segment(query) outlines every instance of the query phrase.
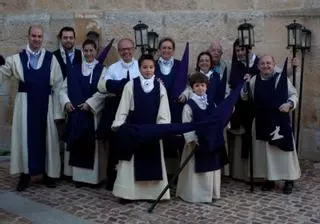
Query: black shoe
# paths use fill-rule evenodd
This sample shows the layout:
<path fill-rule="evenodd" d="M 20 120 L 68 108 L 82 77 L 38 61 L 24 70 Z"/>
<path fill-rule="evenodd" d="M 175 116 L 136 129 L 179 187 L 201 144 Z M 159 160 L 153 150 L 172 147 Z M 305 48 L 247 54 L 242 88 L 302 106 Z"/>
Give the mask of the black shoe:
<path fill-rule="evenodd" d="M 105 188 L 107 189 L 105 190 L 112 191 L 113 191 L 114 183 L 107 182 Z"/>
<path fill-rule="evenodd" d="M 264 182 L 264 183 L 261 188 L 262 191 L 269 191 L 275 188 L 275 182 L 273 181 L 268 181 Z"/>
<path fill-rule="evenodd" d="M 121 198 L 119 201 L 120 204 L 123 205 L 129 204 L 134 202 L 135 201 Z"/>
<path fill-rule="evenodd" d="M 80 188 L 84 186 L 85 186 L 85 184 L 81 182 L 75 181 L 74 180 L 74 184 L 76 188 Z"/>
<path fill-rule="evenodd" d="M 62 174 L 60 178 L 60 180 L 68 181 L 72 181 L 72 176 L 67 176 L 63 174 Z"/>
<path fill-rule="evenodd" d="M 94 189 L 99 189 L 101 187 L 101 183 L 97 183 L 99 184 L 87 184 L 89 188 Z"/>
<path fill-rule="evenodd" d="M 21 173 L 19 182 L 18 183 L 16 190 L 20 192 L 20 191 L 24 191 L 25 189 L 29 187 L 30 176 L 26 174 L 22 173 Z"/>
<path fill-rule="evenodd" d="M 295 182 L 291 181 L 285 181 L 285 183 L 283 189 L 283 193 L 286 194 L 291 194 L 292 192 L 293 186 L 294 184 L 293 183 Z"/>
<path fill-rule="evenodd" d="M 43 179 L 43 184 L 47 186 L 45 187 L 52 188 L 56 188 L 56 184 L 54 179 L 50 177 L 48 177 L 45 173 Z"/>

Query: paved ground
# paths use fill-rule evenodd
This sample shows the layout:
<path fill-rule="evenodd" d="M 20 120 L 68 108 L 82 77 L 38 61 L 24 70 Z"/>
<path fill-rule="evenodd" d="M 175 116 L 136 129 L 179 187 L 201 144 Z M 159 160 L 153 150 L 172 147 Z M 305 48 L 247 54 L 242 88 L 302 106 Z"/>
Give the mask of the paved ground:
<path fill-rule="evenodd" d="M 320 167 L 308 161 L 302 161 L 303 176 L 296 184 L 295 192 L 289 196 L 281 194 L 281 188 L 283 183 L 279 182 L 276 190 L 268 193 L 262 192 L 257 187 L 254 193 L 250 193 L 246 184 L 225 178 L 222 185 L 222 199 L 210 204 L 189 204 L 175 198 L 168 202 L 163 202 L 155 209 L 153 215 L 146 212 L 150 204 L 146 202 L 138 202 L 126 205 L 120 205 L 117 199 L 112 196 L 110 192 L 103 189 L 97 189 L 85 188 L 77 189 L 70 183 L 61 181 L 56 189 L 48 189 L 41 185 L 34 185 L 24 192 L 20 193 L 14 191 L 17 181 L 17 177 L 13 177 L 8 174 L 9 163 L 3 160 L 0 164 L 0 224 L 6 223 L 11 224 L 50 223 L 97 223 L 142 224 L 146 223 L 155 224 L 198 224 L 217 223 L 224 224 L 233 223 L 240 224 L 255 223 L 282 223 L 298 224 L 320 223 Z"/>

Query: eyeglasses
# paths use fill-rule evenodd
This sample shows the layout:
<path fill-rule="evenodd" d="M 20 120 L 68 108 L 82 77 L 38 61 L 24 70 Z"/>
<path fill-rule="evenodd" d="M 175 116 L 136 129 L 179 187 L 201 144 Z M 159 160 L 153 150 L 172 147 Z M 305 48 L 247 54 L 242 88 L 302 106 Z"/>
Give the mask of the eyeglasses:
<path fill-rule="evenodd" d="M 216 53 L 220 54 L 223 52 L 219 49 L 212 49 L 212 48 L 208 50 L 212 53 Z"/>
<path fill-rule="evenodd" d="M 129 48 L 120 48 L 118 49 L 120 52 L 131 51 L 135 48 L 131 47 L 127 47 Z"/>

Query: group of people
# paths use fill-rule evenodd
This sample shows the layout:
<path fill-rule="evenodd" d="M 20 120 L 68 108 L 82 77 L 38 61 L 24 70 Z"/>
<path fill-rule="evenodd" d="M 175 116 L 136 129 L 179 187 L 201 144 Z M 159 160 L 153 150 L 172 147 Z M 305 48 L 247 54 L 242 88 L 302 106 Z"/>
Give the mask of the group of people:
<path fill-rule="evenodd" d="M 158 49 L 159 57 L 156 61 L 151 54 L 142 54 L 138 60 L 134 59 L 134 42 L 129 38 L 123 38 L 116 44 L 120 60 L 108 66 L 104 66 L 103 60 L 97 60 L 99 48 L 97 41 L 99 37 L 96 32 L 89 32 L 81 50 L 75 48 L 76 33 L 72 27 L 64 27 L 59 31 L 60 48 L 52 53 L 43 47 L 44 28 L 37 24 L 29 27 L 27 46 L 17 54 L 7 57 L 4 65 L 0 66 L 0 84 L 7 78 L 13 77 L 20 81 L 13 114 L 11 148 L 11 174 L 21 174 L 16 190 L 23 191 L 29 187 L 31 176 L 43 175 L 43 183 L 48 187 L 56 187 L 57 178 L 72 179 L 77 187 L 88 185 L 94 187 L 105 181 L 108 189 L 124 203 L 134 200 L 154 200 L 168 183 L 168 179 L 179 165 L 193 151 L 194 155 L 178 177 L 176 195 L 186 201 L 193 202 L 209 202 L 220 197 L 221 175 L 228 175 L 236 179 L 248 181 L 249 171 L 249 152 L 253 152 L 253 165 L 254 177 L 263 179 L 262 190 L 272 190 L 275 186 L 275 181 L 284 180 L 283 194 L 291 194 L 293 187 L 293 181 L 300 177 L 300 170 L 291 127 L 289 112 L 295 108 L 298 102 L 296 90 L 288 78 L 286 69 L 277 68 L 273 57 L 269 55 L 259 57 L 251 51 L 241 47 L 238 39 L 234 42 L 232 62 L 222 60 L 222 47 L 216 40 L 198 56 L 195 71 L 188 74 L 188 82 L 177 98 L 175 95 L 176 77 L 182 67 L 181 61 L 174 58 L 175 44 L 174 39 L 167 37 L 160 40 Z M 249 84 L 244 84 L 228 123 L 205 129 L 197 129 L 149 141 L 142 141 L 134 147 L 125 131 L 125 126 L 136 125 L 149 125 L 193 123 L 208 121 L 215 111 L 244 81 Z M 168 190 L 162 199 L 170 199 L 170 194 Z M 213 132 L 222 137 L 213 138 Z M 249 61 L 245 60 L 249 53 Z"/>

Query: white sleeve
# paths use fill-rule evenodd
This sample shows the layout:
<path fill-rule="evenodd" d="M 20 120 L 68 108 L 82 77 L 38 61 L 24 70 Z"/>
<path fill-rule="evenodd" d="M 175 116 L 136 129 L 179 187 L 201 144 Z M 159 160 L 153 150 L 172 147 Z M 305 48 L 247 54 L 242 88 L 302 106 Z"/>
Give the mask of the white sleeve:
<path fill-rule="evenodd" d="M 101 92 L 97 91 L 97 92 L 93 94 L 93 96 L 86 100 L 86 102 L 91 108 L 93 113 L 96 114 L 100 112 L 104 108 L 104 104 L 106 96 L 106 93 Z M 103 76 L 106 69 L 104 68 L 100 76 L 99 82 Z M 98 82 L 98 86 L 99 84 Z"/>
<path fill-rule="evenodd" d="M 132 108 L 133 96 L 133 82 L 131 81 L 129 81 L 125 86 L 123 91 L 121 99 L 116 113 L 115 120 L 113 121 L 112 128 L 116 128 L 120 126 L 125 123 L 130 110 L 130 109 L 134 109 Z"/>
<path fill-rule="evenodd" d="M 169 104 L 167 95 L 165 87 L 161 84 L 160 85 L 160 104 L 158 113 L 157 118 L 157 123 L 160 124 L 170 123 L 171 121 L 171 117 Z"/>
<path fill-rule="evenodd" d="M 63 77 L 60 66 L 56 58 L 53 55 L 51 66 L 51 77 L 53 77 L 52 80 L 52 87 L 53 93 L 52 91 L 53 107 L 53 111 L 54 119 L 62 119 L 64 118 L 64 114 L 59 102 L 60 95 L 60 91 L 62 90 L 63 81 Z"/>

